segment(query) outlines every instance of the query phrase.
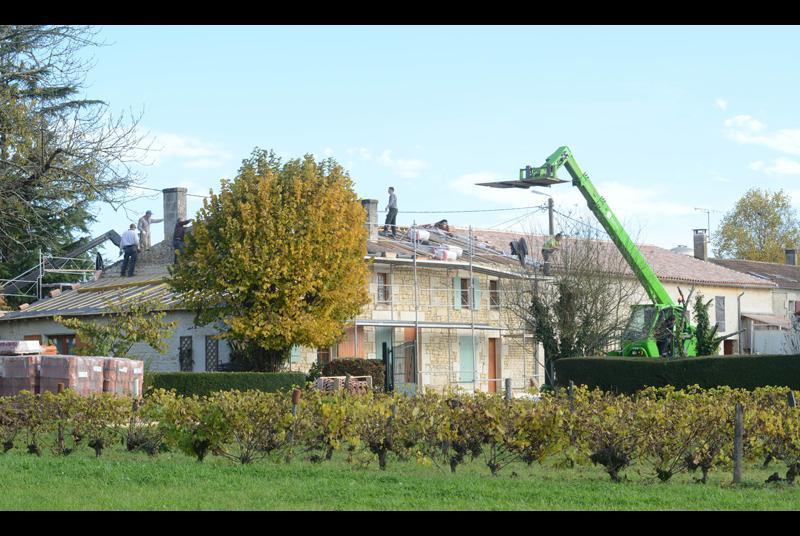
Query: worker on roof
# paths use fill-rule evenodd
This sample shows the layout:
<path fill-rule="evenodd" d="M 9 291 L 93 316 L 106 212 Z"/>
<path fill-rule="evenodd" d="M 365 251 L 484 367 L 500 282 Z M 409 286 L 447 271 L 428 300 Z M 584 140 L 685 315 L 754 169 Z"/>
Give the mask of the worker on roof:
<path fill-rule="evenodd" d="M 158 223 L 165 220 L 161 219 L 151 218 L 153 211 L 147 210 L 144 216 L 138 220 L 138 228 L 140 241 L 140 245 L 142 250 L 151 248 L 151 238 L 150 223 Z"/>
<path fill-rule="evenodd" d="M 133 277 L 139 248 L 139 242 L 136 230 L 137 226 L 131 223 L 129 229 L 122 233 L 120 245 L 121 250 L 119 254 L 124 254 L 123 262 L 121 268 L 121 276 Z"/>
<path fill-rule="evenodd" d="M 192 219 L 188 219 L 186 220 L 178 220 L 175 226 L 173 236 L 174 258 L 174 263 L 177 263 L 179 251 L 183 251 L 185 244 L 184 238 L 186 231 L 186 226 L 194 220 Z"/>
<path fill-rule="evenodd" d="M 552 256 L 556 250 L 560 249 L 561 245 L 561 241 L 563 234 L 560 232 L 553 237 L 546 241 L 541 251 L 546 271 L 549 267 L 549 263 Z"/>
<path fill-rule="evenodd" d="M 388 229 L 391 225 L 392 238 L 396 239 L 396 218 L 398 210 L 397 207 L 397 198 L 394 192 L 394 188 L 389 186 L 388 190 L 389 196 L 389 200 L 386 208 L 387 212 L 384 228 L 384 234 L 388 234 Z"/>

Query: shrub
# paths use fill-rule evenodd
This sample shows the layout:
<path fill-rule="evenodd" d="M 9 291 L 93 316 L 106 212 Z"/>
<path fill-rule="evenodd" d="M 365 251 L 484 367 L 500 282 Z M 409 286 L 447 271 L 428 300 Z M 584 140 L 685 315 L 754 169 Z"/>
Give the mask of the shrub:
<path fill-rule="evenodd" d="M 194 395 L 203 396 L 219 391 L 238 390 L 242 391 L 255 390 L 267 392 L 273 392 L 305 385 L 305 374 L 297 372 L 283 372 L 277 373 L 255 372 L 179 372 L 175 373 L 151 373 L 149 377 L 149 384 L 145 386 L 145 390 L 156 389 L 175 390 L 177 394 L 188 396 Z"/>
<path fill-rule="evenodd" d="M 352 376 L 371 376 L 373 380 L 373 388 L 380 392 L 385 390 L 385 365 L 382 360 L 372 359 L 351 358 L 349 359 L 335 359 L 324 365 L 322 371 L 322 376 L 344 376 L 348 374 Z"/>
<path fill-rule="evenodd" d="M 675 358 L 594 357 L 588 358 L 564 358 L 555 361 L 556 377 L 559 385 L 566 386 L 570 380 L 576 384 L 622 393 L 633 393 L 649 386 L 658 387 L 672 386 L 680 388 L 696 385 L 705 388 L 728 386 L 732 388 L 753 389 L 766 386 L 783 386 L 800 390 L 800 356 L 788 355 L 750 355 L 744 356 L 722 356 Z"/>

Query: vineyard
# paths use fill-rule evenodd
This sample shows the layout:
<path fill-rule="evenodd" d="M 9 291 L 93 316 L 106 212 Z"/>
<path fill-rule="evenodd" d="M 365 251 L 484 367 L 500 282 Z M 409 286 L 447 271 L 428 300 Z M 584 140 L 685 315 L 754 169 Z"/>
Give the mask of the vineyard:
<path fill-rule="evenodd" d="M 465 464 L 482 466 L 487 475 L 506 475 L 510 464 L 547 462 L 561 472 L 585 465 L 600 466 L 614 482 L 626 481 L 625 471 L 636 464 L 662 483 L 681 473 L 692 473 L 697 482 L 706 483 L 712 472 L 730 470 L 734 445 L 734 407 L 738 402 L 744 407 L 743 454 L 745 461 L 775 470 L 768 480 L 794 482 L 800 472 L 800 409 L 793 408 L 794 393 L 787 388 L 765 388 L 749 391 L 726 388 L 677 390 L 670 388 L 650 388 L 630 396 L 580 388 L 534 399 L 507 400 L 497 395 L 425 392 L 413 397 L 372 394 L 325 394 L 308 390 L 294 407 L 291 393 L 223 391 L 203 397 L 185 397 L 157 389 L 140 401 L 101 393 L 83 398 L 71 391 L 0 398 L 0 441 L 4 453 L 15 450 L 41 456 L 46 449 L 59 458 L 85 448 L 99 457 L 109 446 L 123 444 L 128 451 L 141 451 L 155 457 L 164 452 L 181 453 L 201 461 L 212 455 L 246 465 L 266 458 L 279 465 L 302 461 L 323 466 L 338 452 L 354 468 L 376 464 L 381 470 L 396 462 L 410 462 L 437 469 L 443 473 L 455 473 Z"/>

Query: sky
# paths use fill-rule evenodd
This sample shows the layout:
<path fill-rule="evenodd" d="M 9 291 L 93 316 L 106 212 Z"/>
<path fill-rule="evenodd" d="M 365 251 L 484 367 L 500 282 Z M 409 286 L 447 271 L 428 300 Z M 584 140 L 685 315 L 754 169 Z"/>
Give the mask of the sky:
<path fill-rule="evenodd" d="M 451 225 L 514 230 L 547 228 L 545 211 L 522 208 L 542 206 L 548 198 L 525 190 L 499 190 L 474 185 L 478 182 L 515 179 L 524 165 L 538 166 L 559 146 L 566 145 L 631 234 L 639 241 L 667 248 L 692 244 L 692 229 L 706 227 L 710 216 L 712 233 L 723 216 L 750 187 L 786 190 L 800 208 L 800 107 L 796 104 L 800 76 L 800 31 L 797 27 L 595 26 L 104 26 L 98 36 L 106 45 L 90 51 L 95 64 L 86 77 L 86 97 L 105 99 L 112 111 L 142 113 L 140 125 L 154 148 L 137 168 L 147 188 L 187 187 L 190 218 L 211 189 L 218 190 L 221 178 L 233 178 L 242 160 L 258 146 L 292 159 L 311 152 L 319 159 L 332 156 L 349 171 L 359 197 L 378 199 L 383 210 L 389 185 L 395 187 L 399 205 L 398 225 L 430 223 L 446 217 Z M 132 201 L 122 210 L 98 204 L 93 236 L 115 228 L 119 233 L 148 209 L 163 217 L 161 194 L 147 190 L 134 191 L 152 196 Z M 575 215 L 588 214 L 579 191 L 567 183 L 539 190 L 553 197 L 557 211 Z M 163 238 L 163 225 L 154 226 L 153 244 Z M 516 208 L 510 211 L 446 213 L 442 212 Z M 115 248 L 106 248 L 105 255 L 116 258 Z"/>

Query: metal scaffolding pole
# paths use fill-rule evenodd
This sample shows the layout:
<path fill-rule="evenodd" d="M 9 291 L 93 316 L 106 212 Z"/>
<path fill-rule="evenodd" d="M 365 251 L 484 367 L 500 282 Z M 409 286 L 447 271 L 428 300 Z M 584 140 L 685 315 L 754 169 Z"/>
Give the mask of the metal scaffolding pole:
<path fill-rule="evenodd" d="M 415 219 L 412 224 L 413 237 L 412 237 L 414 249 L 413 262 L 414 295 L 415 311 L 415 350 L 414 354 L 415 358 L 414 366 L 421 366 L 421 356 L 419 350 L 420 346 L 419 341 L 420 336 L 419 331 L 419 320 L 418 316 L 419 310 L 418 282 L 417 275 L 417 245 L 418 239 Z"/>
<path fill-rule="evenodd" d="M 473 391 L 476 389 L 477 363 L 478 362 L 475 345 L 474 313 L 475 309 L 475 294 L 473 272 L 474 241 L 473 240 L 472 226 L 470 224 L 469 231 L 469 244 L 470 256 L 469 260 L 470 278 L 469 288 L 471 337 L 472 343 L 473 367 Z"/>

